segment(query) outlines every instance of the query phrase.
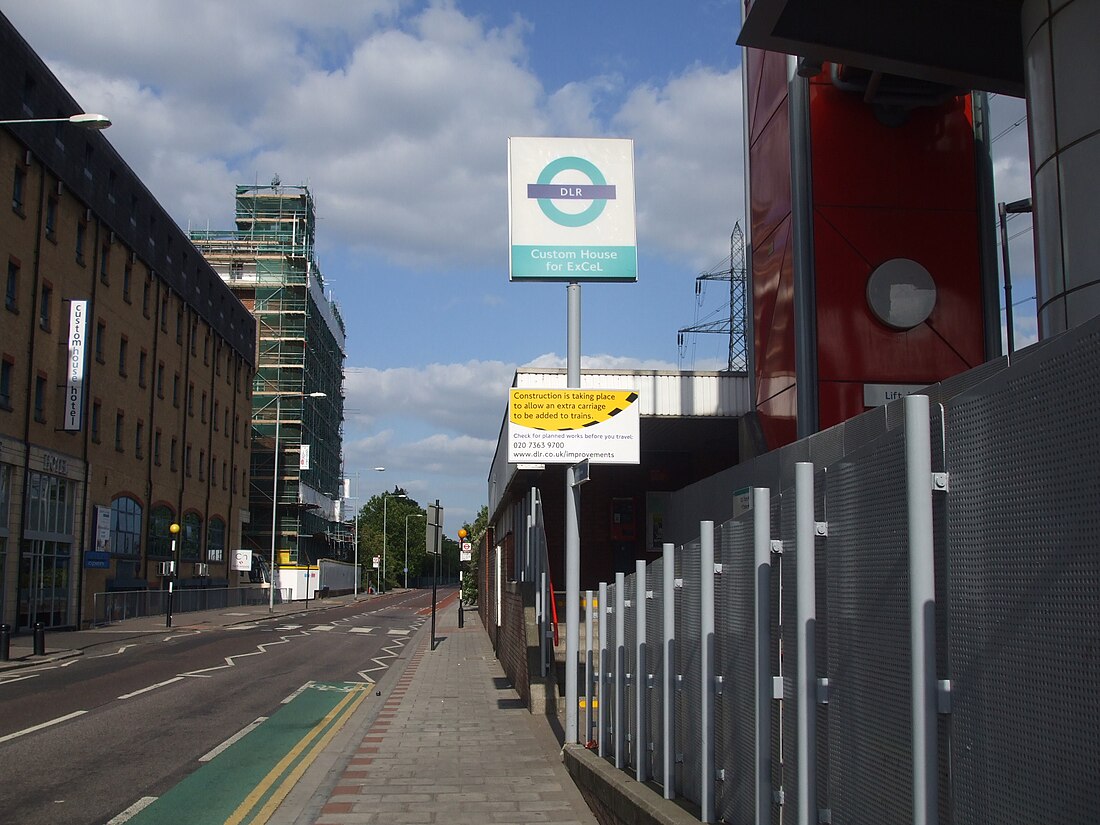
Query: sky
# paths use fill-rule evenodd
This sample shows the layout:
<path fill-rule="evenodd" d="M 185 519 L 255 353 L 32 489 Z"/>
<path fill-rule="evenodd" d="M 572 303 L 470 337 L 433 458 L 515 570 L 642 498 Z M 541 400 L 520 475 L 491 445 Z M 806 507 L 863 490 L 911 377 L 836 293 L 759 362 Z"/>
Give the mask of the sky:
<path fill-rule="evenodd" d="M 86 111 L 105 112 L 114 123 L 105 135 L 182 228 L 232 228 L 234 186 L 273 180 L 310 186 L 318 209 L 317 261 L 347 323 L 345 466 L 361 501 L 399 485 L 423 504 L 439 499 L 451 535 L 487 501 L 487 478 L 514 372 L 520 365 L 566 366 L 566 285 L 508 282 L 507 139 L 511 136 L 629 137 L 634 140 L 639 276 L 636 284 L 586 284 L 582 289 L 583 367 L 720 369 L 725 366 L 728 341 L 719 335 L 690 336 L 684 351 L 677 347 L 677 330 L 727 313 L 728 289 L 714 283 L 697 306 L 694 278 L 726 260 L 733 223 L 745 219 L 738 2 L 656 3 L 609 0 L 404 2 L 400 0 L 266 0 L 262 3 L 219 0 L 10 0 L 3 11 Z M 998 95 L 992 101 L 997 200 L 1011 201 L 1030 195 L 1024 102 Z M 1010 222 L 1017 347 L 1036 339 L 1030 217 L 1023 214 Z"/>

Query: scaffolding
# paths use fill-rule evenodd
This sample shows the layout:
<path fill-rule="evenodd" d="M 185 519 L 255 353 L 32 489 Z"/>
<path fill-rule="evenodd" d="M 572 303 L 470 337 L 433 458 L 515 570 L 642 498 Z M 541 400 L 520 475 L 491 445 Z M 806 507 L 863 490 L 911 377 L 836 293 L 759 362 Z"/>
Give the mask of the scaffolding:
<path fill-rule="evenodd" d="M 270 185 L 243 185 L 235 187 L 235 230 L 192 230 L 190 239 L 257 320 L 257 366 L 253 385 L 250 518 L 243 535 L 244 546 L 260 552 L 272 548 L 272 506 L 277 506 L 275 545 L 281 565 L 339 556 L 340 548 L 333 538 L 340 481 L 343 410 L 343 372 L 346 332 L 338 307 L 327 292 L 314 256 L 316 213 L 312 193 L 305 185 L 283 186 L 277 177 Z M 278 480 L 275 476 L 276 436 L 278 440 Z"/>

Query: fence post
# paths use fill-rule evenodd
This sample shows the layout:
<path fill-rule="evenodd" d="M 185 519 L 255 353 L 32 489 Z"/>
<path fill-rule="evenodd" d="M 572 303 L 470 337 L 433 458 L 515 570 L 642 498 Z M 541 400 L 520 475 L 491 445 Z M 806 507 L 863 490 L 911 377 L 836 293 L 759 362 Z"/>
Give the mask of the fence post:
<path fill-rule="evenodd" d="M 816 774 L 816 661 L 815 650 L 816 612 L 813 463 L 799 462 L 795 465 L 796 547 L 796 569 L 797 657 L 798 679 L 796 687 L 797 719 L 798 799 L 799 825 L 817 825 Z"/>
<path fill-rule="evenodd" d="M 539 641 L 541 674 L 544 678 L 548 675 L 547 634 L 549 629 L 548 610 L 545 594 L 546 586 L 546 572 L 539 572 L 539 585 L 536 596 L 536 610 Z"/>
<path fill-rule="evenodd" d="M 714 768 L 715 751 L 714 738 L 714 706 L 715 702 L 714 659 L 715 607 L 714 525 L 713 521 L 701 521 L 700 526 L 700 624 L 700 663 L 702 704 L 700 715 L 702 746 L 700 770 L 700 818 L 702 822 L 713 822 L 715 817 L 714 787 L 715 783 Z"/>
<path fill-rule="evenodd" d="M 675 755 L 673 719 L 674 721 L 676 663 L 675 658 L 675 584 L 674 545 L 670 543 L 663 543 L 662 583 L 663 613 L 663 642 L 664 648 L 662 690 L 662 736 L 663 740 L 662 763 L 664 790 L 664 799 L 675 799 L 674 777 L 675 773 L 674 765 Z"/>
<path fill-rule="evenodd" d="M 771 525 L 770 488 L 756 487 L 753 491 L 755 594 L 756 647 L 755 652 L 756 688 L 756 767 L 755 799 L 756 825 L 767 825 L 770 821 L 772 802 L 771 777 L 771 708 L 773 700 L 773 686 L 771 664 Z"/>
<path fill-rule="evenodd" d="M 615 616 L 616 644 L 614 656 L 614 703 L 613 740 L 615 767 L 621 770 L 625 765 L 625 647 L 624 641 L 625 629 L 625 574 L 617 571 L 615 581 Z"/>
<path fill-rule="evenodd" d="M 635 576 L 635 594 L 636 608 L 635 617 L 636 641 L 635 720 L 635 746 L 636 780 L 644 783 L 648 777 L 648 732 L 645 725 L 647 692 L 646 633 L 646 561 L 636 559 Z"/>
<path fill-rule="evenodd" d="M 597 693 L 597 726 L 598 756 L 606 756 L 607 740 L 606 688 L 609 665 L 609 658 L 607 628 L 607 582 L 599 582 L 599 601 L 598 628 L 600 644 Z"/>
<path fill-rule="evenodd" d="M 909 593 L 911 668 L 912 733 L 914 825 L 936 825 L 938 804 L 936 734 L 935 586 L 929 400 L 927 396 L 913 395 L 904 399 L 909 556 Z"/>
<path fill-rule="evenodd" d="M 593 648 L 593 592 L 590 588 L 585 593 L 585 666 L 584 670 L 585 688 L 585 728 L 581 742 L 586 745 L 592 738 L 592 701 L 593 697 L 592 684 Z"/>

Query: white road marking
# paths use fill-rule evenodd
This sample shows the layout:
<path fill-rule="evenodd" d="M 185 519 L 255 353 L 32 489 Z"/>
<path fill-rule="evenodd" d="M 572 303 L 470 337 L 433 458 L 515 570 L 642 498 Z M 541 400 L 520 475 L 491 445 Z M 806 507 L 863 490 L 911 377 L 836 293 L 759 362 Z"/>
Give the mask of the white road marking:
<path fill-rule="evenodd" d="M 265 721 L 269 717 L 264 716 L 258 718 L 238 732 L 210 751 L 206 754 L 199 758 L 198 762 L 206 762 L 210 761 L 241 739 Z"/>
<path fill-rule="evenodd" d="M 35 678 L 41 674 L 36 673 L 16 676 L 10 678 L 4 677 L 0 677 L 0 685 L 12 683 L 28 679 Z"/>
<path fill-rule="evenodd" d="M 391 629 L 387 631 L 388 635 L 393 636 L 405 636 L 409 635 L 410 631 L 408 630 L 395 629 Z"/>
<path fill-rule="evenodd" d="M 118 650 L 114 653 L 102 654 L 89 658 L 103 658 L 116 656 L 121 654 L 130 648 L 138 645 L 134 644 L 128 644 L 120 646 Z"/>
<path fill-rule="evenodd" d="M 295 624 L 290 624 L 288 625 L 282 625 L 275 628 L 278 631 L 287 631 L 291 630 L 300 629 L 303 625 Z"/>
<path fill-rule="evenodd" d="M 127 822 L 138 813 L 151 804 L 158 798 L 150 796 L 148 797 L 143 797 L 128 808 L 117 815 L 106 823 L 106 825 L 122 825 Z"/>
<path fill-rule="evenodd" d="M 17 738 L 64 722 L 78 717 L 89 712 L 85 710 L 79 710 L 61 717 L 0 737 L 0 743 L 12 740 Z"/>
<path fill-rule="evenodd" d="M 318 631 L 330 631 L 334 629 L 334 625 L 316 625 L 311 629 Z"/>
<path fill-rule="evenodd" d="M 348 632 L 351 633 L 355 633 L 366 634 L 371 633 L 374 629 L 374 627 L 351 627 Z"/>
<path fill-rule="evenodd" d="M 295 698 L 314 684 L 312 680 L 304 684 L 291 694 L 282 700 L 281 704 L 288 704 Z"/>
<path fill-rule="evenodd" d="M 183 680 L 184 676 L 177 676 L 172 678 L 117 697 L 120 700 L 132 698 L 170 684 Z"/>

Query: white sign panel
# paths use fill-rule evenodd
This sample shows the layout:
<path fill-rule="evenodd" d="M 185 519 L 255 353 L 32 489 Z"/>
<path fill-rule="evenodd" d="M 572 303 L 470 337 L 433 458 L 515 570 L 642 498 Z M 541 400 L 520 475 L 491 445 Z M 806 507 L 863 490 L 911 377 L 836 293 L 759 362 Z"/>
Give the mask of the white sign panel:
<path fill-rule="evenodd" d="M 924 389 L 926 385 L 898 384 L 864 384 L 864 406 L 869 407 L 874 407 L 886 405 L 892 401 L 902 398 Z"/>
<path fill-rule="evenodd" d="M 636 464 L 640 462 L 639 430 L 640 424 L 638 395 L 634 390 L 544 389 L 511 389 L 509 403 L 508 462 L 513 463 L 575 463 L 585 459 L 595 464 Z"/>
<path fill-rule="evenodd" d="M 96 505 L 94 509 L 95 514 L 96 534 L 95 547 L 97 552 L 110 552 L 111 520 L 111 508 L 107 506 Z"/>
<path fill-rule="evenodd" d="M 512 137 L 508 143 L 510 255 L 510 280 L 582 282 L 587 281 L 635 282 L 637 278 L 633 142 L 626 139 Z"/>
<path fill-rule="evenodd" d="M 66 368 L 66 387 L 63 429 L 67 431 L 81 431 L 83 406 L 88 305 L 87 300 L 75 300 L 70 302 L 70 318 L 68 356 Z"/>
<path fill-rule="evenodd" d="M 248 549 L 239 549 L 234 551 L 232 562 L 232 570 L 239 572 L 249 572 L 252 568 L 252 551 Z"/>
<path fill-rule="evenodd" d="M 300 444 L 300 463 L 299 470 L 310 470 L 310 444 Z"/>

